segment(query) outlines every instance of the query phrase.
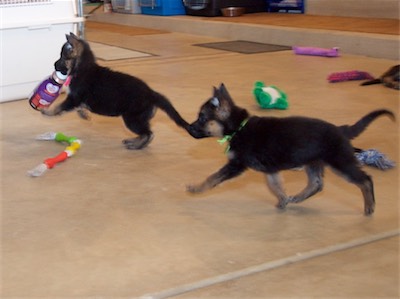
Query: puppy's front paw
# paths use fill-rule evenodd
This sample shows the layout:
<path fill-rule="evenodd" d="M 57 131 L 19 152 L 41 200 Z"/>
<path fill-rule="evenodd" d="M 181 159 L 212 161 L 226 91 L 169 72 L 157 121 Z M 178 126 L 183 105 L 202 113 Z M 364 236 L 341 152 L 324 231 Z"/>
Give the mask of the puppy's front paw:
<path fill-rule="evenodd" d="M 200 193 L 204 191 L 201 185 L 187 185 L 186 188 L 187 192 L 194 193 Z"/>
<path fill-rule="evenodd" d="M 48 108 L 44 109 L 42 109 L 39 111 L 43 114 L 42 115 L 50 116 L 54 116 L 55 115 L 53 111 Z"/>

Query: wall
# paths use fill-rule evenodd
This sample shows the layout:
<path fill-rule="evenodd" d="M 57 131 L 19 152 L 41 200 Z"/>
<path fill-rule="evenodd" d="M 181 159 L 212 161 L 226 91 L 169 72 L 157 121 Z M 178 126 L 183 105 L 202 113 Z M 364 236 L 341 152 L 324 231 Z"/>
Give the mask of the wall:
<path fill-rule="evenodd" d="M 312 15 L 342 16 L 361 17 L 399 19 L 400 0 L 306 0 L 306 13 Z"/>

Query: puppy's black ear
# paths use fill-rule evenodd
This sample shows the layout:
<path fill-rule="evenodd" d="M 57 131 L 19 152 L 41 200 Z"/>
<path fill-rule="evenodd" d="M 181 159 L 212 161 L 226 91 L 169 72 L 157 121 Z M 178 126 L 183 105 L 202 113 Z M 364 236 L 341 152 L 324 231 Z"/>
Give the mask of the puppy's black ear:
<path fill-rule="evenodd" d="M 66 36 L 67 41 L 71 44 L 72 44 L 73 38 L 73 37 L 72 33 L 68 34 Z"/>
<path fill-rule="evenodd" d="M 78 44 L 77 43 L 79 40 L 79 38 L 73 33 L 71 31 L 69 35 L 66 35 L 67 41 L 72 45 Z"/>
<path fill-rule="evenodd" d="M 233 101 L 227 89 L 224 84 L 225 83 L 221 83 L 220 87 L 219 89 L 220 93 L 224 99 L 230 102 L 230 104 L 233 104 Z"/>
<path fill-rule="evenodd" d="M 218 100 L 219 94 L 219 89 L 214 86 L 213 87 L 213 96 L 210 98 L 208 102 L 213 106 L 216 108 L 218 108 L 220 105 L 219 98 Z"/>
<path fill-rule="evenodd" d="M 217 97 L 219 93 L 219 89 L 214 86 L 213 87 L 213 93 L 214 97 Z"/>
<path fill-rule="evenodd" d="M 69 33 L 71 34 L 67 35 L 67 40 L 70 45 L 74 48 L 78 48 L 81 43 L 82 43 L 81 39 L 71 32 Z"/>

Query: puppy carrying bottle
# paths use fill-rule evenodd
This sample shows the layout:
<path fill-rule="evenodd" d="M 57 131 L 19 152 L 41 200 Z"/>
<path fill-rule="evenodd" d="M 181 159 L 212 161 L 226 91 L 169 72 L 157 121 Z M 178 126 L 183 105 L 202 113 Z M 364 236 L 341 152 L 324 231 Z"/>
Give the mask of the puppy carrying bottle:
<path fill-rule="evenodd" d="M 29 99 L 30 104 L 34 109 L 39 110 L 50 106 L 54 100 L 58 97 L 61 92 L 62 87 L 68 76 L 58 71 L 54 71 L 52 75 L 39 84 L 32 94 Z"/>

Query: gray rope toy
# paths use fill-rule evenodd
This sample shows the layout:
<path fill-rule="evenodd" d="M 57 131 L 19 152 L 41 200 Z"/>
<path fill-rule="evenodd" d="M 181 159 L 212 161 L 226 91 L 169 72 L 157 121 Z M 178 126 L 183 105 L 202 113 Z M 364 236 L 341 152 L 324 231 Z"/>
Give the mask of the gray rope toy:
<path fill-rule="evenodd" d="M 355 155 L 358 160 L 362 165 L 366 165 L 371 166 L 377 168 L 381 170 L 385 170 L 390 169 L 395 167 L 395 162 L 389 159 L 382 153 L 375 149 L 361 150 L 363 149 L 355 148 Z"/>

